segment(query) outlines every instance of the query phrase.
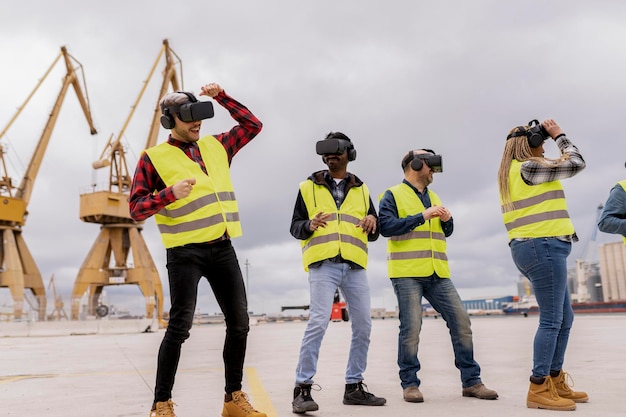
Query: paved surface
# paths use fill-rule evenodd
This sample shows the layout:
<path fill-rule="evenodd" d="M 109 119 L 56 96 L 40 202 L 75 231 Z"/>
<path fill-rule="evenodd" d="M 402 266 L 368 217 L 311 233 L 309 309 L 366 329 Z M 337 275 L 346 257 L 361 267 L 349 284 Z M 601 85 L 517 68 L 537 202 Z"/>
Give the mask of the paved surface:
<path fill-rule="evenodd" d="M 347 406 L 342 404 L 343 379 L 350 333 L 350 322 L 330 323 L 322 348 L 316 381 L 323 389 L 312 394 L 320 406 L 320 411 L 304 415 L 373 417 L 422 415 L 427 416 L 544 416 L 558 412 L 526 409 L 525 400 L 531 363 L 531 345 L 537 317 L 473 317 L 473 326 L 476 357 L 481 365 L 484 383 L 501 394 L 498 400 L 488 401 L 462 397 L 458 371 L 454 366 L 451 346 L 445 324 L 441 319 L 427 318 L 424 323 L 420 348 L 422 391 L 425 397 L 425 403 L 406 403 L 402 399 L 395 360 L 398 320 L 375 320 L 365 381 L 371 392 L 387 398 L 387 405 L 380 407 Z M 0 416 L 95 417 L 148 416 L 155 376 L 156 353 L 163 335 L 161 331 L 152 333 L 0 338 Z M 574 379 L 574 388 L 589 392 L 590 402 L 578 405 L 575 415 L 601 417 L 626 416 L 626 315 L 577 315 L 564 368 Z M 299 345 L 306 323 L 302 322 L 260 323 L 251 329 L 243 389 L 251 395 L 255 407 L 271 416 L 293 416 L 290 405 Z M 223 371 L 221 359 L 224 325 L 194 326 L 191 338 L 185 343 L 174 392 L 175 410 L 178 417 L 220 416 L 223 397 Z"/>

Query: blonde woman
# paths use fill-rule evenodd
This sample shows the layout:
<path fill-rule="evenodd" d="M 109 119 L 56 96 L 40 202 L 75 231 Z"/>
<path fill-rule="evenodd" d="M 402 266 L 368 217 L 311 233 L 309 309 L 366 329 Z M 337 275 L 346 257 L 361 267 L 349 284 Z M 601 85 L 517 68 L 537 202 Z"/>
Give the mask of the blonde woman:
<path fill-rule="evenodd" d="M 578 240 L 568 213 L 561 180 L 572 177 L 585 168 L 585 162 L 577 149 L 554 120 L 548 119 L 540 123 L 535 119 L 527 125 L 515 127 L 508 135 L 498 174 L 498 182 L 503 220 L 506 227 L 513 261 L 520 272 L 530 280 L 539 306 L 539 324 L 534 338 L 533 365 L 526 407 L 556 410 L 574 410 L 577 402 L 585 402 L 589 399 L 586 393 L 573 391 L 569 386 L 562 368 L 570 332 L 574 317 L 567 285 L 567 257 L 570 253 L 572 243 Z M 554 140 L 561 153 L 559 159 L 544 158 L 544 141 L 550 138 Z"/>

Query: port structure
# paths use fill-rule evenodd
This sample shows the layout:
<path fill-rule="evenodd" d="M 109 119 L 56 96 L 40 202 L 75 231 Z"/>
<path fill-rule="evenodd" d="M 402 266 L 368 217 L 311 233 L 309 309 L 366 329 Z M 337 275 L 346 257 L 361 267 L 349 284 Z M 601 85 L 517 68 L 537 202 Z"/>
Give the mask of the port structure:
<path fill-rule="evenodd" d="M 62 57 L 66 68 L 61 87 L 38 142 L 19 186 L 14 187 L 13 180 L 9 175 L 4 157 L 5 151 L 0 144 L 0 287 L 8 287 L 13 301 L 13 317 L 17 320 L 22 318 L 25 300 L 30 303 L 28 295 L 33 294 L 35 301 L 30 305 L 37 314 L 37 320 L 46 320 L 46 289 L 43 283 L 40 271 L 23 237 L 23 231 L 28 215 L 28 207 L 33 191 L 36 179 L 69 87 L 73 87 L 89 126 L 91 135 L 96 134 L 86 91 L 82 65 L 69 54 L 66 47 L 62 46 L 61 51 L 4 129 L 0 134 L 1 140 Z"/>
<path fill-rule="evenodd" d="M 157 144 L 160 121 L 159 99 L 167 92 L 170 84 L 174 91 L 181 90 L 182 82 L 179 78 L 177 67 L 181 67 L 181 62 L 165 38 L 161 49 L 123 126 L 116 138 L 112 134 L 99 159 L 91 165 L 95 170 L 109 167 L 108 189 L 99 190 L 93 185 L 91 192 L 80 194 L 80 218 L 83 222 L 100 224 L 100 232 L 78 272 L 73 288 L 71 302 L 71 319 L 79 319 L 82 298 L 87 294 L 87 315 L 96 316 L 100 297 L 105 286 L 138 285 L 145 299 L 146 318 L 154 318 L 155 311 L 160 324 L 163 324 L 163 289 L 157 269 L 142 234 L 143 224 L 132 219 L 129 212 L 128 199 L 132 181 L 127 165 L 125 149 L 122 140 L 127 127 L 159 63 L 165 61 L 159 93 L 154 108 L 152 120 L 144 150 Z"/>

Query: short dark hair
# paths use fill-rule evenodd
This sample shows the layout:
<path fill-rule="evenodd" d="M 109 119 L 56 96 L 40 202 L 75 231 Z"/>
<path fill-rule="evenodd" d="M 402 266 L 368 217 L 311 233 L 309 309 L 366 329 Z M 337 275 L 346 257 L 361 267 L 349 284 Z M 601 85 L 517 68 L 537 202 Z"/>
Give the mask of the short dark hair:
<path fill-rule="evenodd" d="M 341 132 L 330 132 L 326 135 L 325 139 L 342 139 L 351 142 L 351 140 L 348 136 Z"/>

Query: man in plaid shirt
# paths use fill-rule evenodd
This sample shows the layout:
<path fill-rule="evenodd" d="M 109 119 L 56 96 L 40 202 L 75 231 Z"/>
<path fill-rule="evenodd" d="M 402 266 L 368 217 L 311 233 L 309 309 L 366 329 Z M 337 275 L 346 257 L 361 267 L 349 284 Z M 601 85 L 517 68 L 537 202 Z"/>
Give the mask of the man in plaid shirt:
<path fill-rule="evenodd" d="M 137 165 L 129 200 L 130 214 L 134 220 L 141 221 L 154 215 L 167 251 L 167 264 L 171 303 L 168 326 L 159 350 L 154 401 L 149 417 L 174 417 L 172 391 L 183 342 L 189 337 L 196 305 L 198 284 L 201 277 L 206 277 L 223 312 L 226 325 L 226 335 L 223 353 L 225 372 L 225 397 L 222 415 L 226 417 L 267 417 L 252 407 L 242 388 L 243 368 L 249 325 L 246 294 L 240 267 L 230 239 L 242 234 L 236 199 L 230 178 L 230 164 L 234 155 L 261 131 L 262 123 L 244 106 L 226 94 L 221 86 L 211 83 L 201 87 L 200 96 L 209 96 L 226 109 L 238 124 L 227 132 L 200 137 L 201 119 L 212 117 L 212 105 L 198 100 L 189 92 L 170 93 L 161 98 L 162 126 L 171 131 L 167 141 L 144 151 Z"/>

